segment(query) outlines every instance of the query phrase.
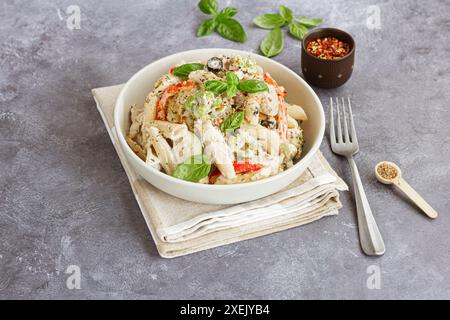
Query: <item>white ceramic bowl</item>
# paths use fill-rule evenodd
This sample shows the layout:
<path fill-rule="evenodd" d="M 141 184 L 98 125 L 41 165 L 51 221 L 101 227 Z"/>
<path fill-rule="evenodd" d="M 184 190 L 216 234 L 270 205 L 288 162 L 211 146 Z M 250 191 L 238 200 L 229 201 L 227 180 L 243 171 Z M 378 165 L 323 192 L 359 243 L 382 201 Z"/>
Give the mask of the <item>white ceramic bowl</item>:
<path fill-rule="evenodd" d="M 215 48 L 194 50 L 177 53 L 161 59 L 148 65 L 136 73 L 126 84 L 119 95 L 115 107 L 114 120 L 119 143 L 130 164 L 143 178 L 156 187 L 174 196 L 191 201 L 214 204 L 228 204 L 239 203 L 257 199 L 275 193 L 288 185 L 300 176 L 309 165 L 315 152 L 319 149 L 324 133 L 325 123 L 323 107 L 318 97 L 308 84 L 294 72 L 276 61 L 248 52 L 236 50 Z M 183 61 L 205 60 L 218 54 L 250 56 L 281 85 L 287 89 L 286 101 L 302 106 L 308 116 L 308 120 L 303 122 L 302 127 L 304 131 L 305 143 L 303 155 L 300 161 L 287 170 L 276 175 L 259 181 L 229 185 L 212 185 L 193 183 L 174 178 L 164 173 L 147 166 L 130 148 L 125 139 L 130 124 L 129 115 L 130 106 L 134 104 L 143 105 L 146 96 L 152 89 L 155 82 L 173 66 Z"/>

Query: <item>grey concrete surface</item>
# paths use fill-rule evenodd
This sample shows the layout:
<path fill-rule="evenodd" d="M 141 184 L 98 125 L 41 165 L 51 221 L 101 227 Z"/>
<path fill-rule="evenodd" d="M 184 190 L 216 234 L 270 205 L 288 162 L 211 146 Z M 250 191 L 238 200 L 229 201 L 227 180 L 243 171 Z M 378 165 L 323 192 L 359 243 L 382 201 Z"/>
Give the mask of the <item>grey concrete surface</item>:
<path fill-rule="evenodd" d="M 365 257 L 359 247 L 352 193 L 342 193 L 343 208 L 338 216 L 325 219 L 303 227 L 170 260 L 159 257 L 90 93 L 91 88 L 121 83 L 146 64 L 171 53 L 194 48 L 225 47 L 256 51 L 266 31 L 254 27 L 250 21 L 257 15 L 275 10 L 280 1 L 218 1 L 240 8 L 236 17 L 246 28 L 249 38 L 246 44 L 237 44 L 213 35 L 199 39 L 195 38 L 195 29 L 204 16 L 196 8 L 197 1 L 108 1 L 78 0 L 56 1 L 24 1 L 2 0 L 0 8 L 0 299 L 106 298 L 111 299 L 249 298 L 300 299 L 328 298 L 333 299 L 407 299 L 450 298 L 450 165 L 450 36 L 450 1 L 373 1 L 284 1 L 299 15 L 323 17 L 325 26 L 335 26 L 353 33 L 358 44 L 354 77 L 344 86 L 334 90 L 316 90 L 328 112 L 328 96 L 349 96 L 353 99 L 361 150 L 356 158 L 368 196 L 387 247 L 386 255 L 379 258 Z M 373 165 L 386 158 L 401 165 L 405 177 L 440 213 L 438 220 L 430 221 L 397 192 L 378 183 L 373 176 Z M 299 72 L 299 43 L 286 35 L 284 51 L 274 59 Z M 350 172 L 344 160 L 332 155 L 326 138 L 321 149 L 337 171 L 349 182 Z M 68 30 L 66 7 L 77 4 L 81 10 L 81 30 Z M 366 25 L 368 5 L 377 5 L 381 11 L 381 30 L 369 30 Z M 68 265 L 78 265 L 81 271 L 81 289 L 69 290 L 66 286 Z M 367 289 L 370 266 L 381 270 L 381 289 Z"/>

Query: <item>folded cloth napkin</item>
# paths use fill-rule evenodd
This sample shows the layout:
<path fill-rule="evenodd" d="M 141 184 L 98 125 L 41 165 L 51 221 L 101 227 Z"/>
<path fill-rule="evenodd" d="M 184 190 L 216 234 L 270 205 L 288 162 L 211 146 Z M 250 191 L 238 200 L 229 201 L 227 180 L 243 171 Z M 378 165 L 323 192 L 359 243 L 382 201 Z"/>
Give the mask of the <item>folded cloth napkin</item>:
<path fill-rule="evenodd" d="M 194 203 L 171 196 L 159 190 L 143 179 L 130 167 L 118 143 L 113 118 L 113 113 L 116 99 L 123 85 L 94 89 L 92 93 L 116 151 L 129 179 L 131 186 L 159 253 L 163 257 L 175 257 L 238 241 L 249 239 L 302 225 L 319 219 L 325 216 L 336 215 L 341 207 L 338 190 L 347 190 L 347 186 L 332 169 L 319 151 L 316 155 L 310 166 L 297 180 L 283 190 L 273 195 L 257 200 L 237 205 L 214 205 Z"/>

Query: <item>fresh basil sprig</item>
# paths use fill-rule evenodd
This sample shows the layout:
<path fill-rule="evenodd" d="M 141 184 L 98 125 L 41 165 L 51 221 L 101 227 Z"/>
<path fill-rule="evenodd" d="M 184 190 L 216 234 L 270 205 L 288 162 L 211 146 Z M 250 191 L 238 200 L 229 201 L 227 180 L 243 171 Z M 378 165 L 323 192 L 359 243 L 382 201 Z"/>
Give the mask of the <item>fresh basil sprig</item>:
<path fill-rule="evenodd" d="M 184 64 L 179 66 L 174 69 L 172 73 L 177 76 L 182 77 L 187 77 L 193 71 L 200 70 L 204 69 L 205 65 L 200 63 L 187 63 L 189 64 Z"/>
<path fill-rule="evenodd" d="M 197 182 L 208 175 L 211 169 L 211 163 L 209 159 L 205 156 L 201 154 L 193 156 L 184 162 L 178 165 L 172 176 L 180 179 L 193 182 Z"/>
<path fill-rule="evenodd" d="M 221 131 L 225 133 L 231 132 L 239 128 L 241 125 L 244 119 L 244 111 L 240 111 L 232 114 L 224 120 L 220 127 Z"/>
<path fill-rule="evenodd" d="M 232 97 L 236 95 L 238 90 L 251 93 L 259 92 L 268 90 L 268 86 L 264 81 L 256 80 L 248 80 L 240 82 L 238 76 L 234 72 L 230 71 L 226 75 L 226 82 L 222 81 L 214 80 L 206 81 L 204 85 L 206 91 L 210 91 L 216 94 L 221 94 L 226 91 L 228 97 Z"/>
<path fill-rule="evenodd" d="M 308 28 L 316 27 L 322 23 L 322 19 L 302 17 L 295 19 L 292 10 L 285 6 L 281 5 L 279 8 L 279 13 L 274 14 L 274 13 L 265 14 L 258 16 L 253 20 L 254 24 L 261 28 L 272 30 L 263 40 L 260 46 L 260 49 L 263 54 L 268 57 L 272 57 L 280 53 L 283 48 L 283 35 L 281 31 L 282 27 L 290 25 L 288 30 L 291 35 L 297 39 L 302 40 L 306 33 L 309 31 Z"/>
<path fill-rule="evenodd" d="M 201 11 L 206 14 L 214 16 L 211 18 L 203 21 L 199 26 L 197 30 L 197 37 L 200 37 L 208 35 L 215 31 L 224 38 L 234 41 L 243 43 L 248 39 L 245 31 L 241 24 L 236 20 L 231 18 L 237 14 L 238 10 L 233 7 L 226 7 L 219 12 L 218 11 L 219 6 L 217 0 L 201 0 L 198 5 Z"/>
<path fill-rule="evenodd" d="M 236 15 L 238 11 L 236 8 L 232 7 L 226 7 L 219 13 L 218 18 L 221 19 L 226 18 L 230 18 Z"/>

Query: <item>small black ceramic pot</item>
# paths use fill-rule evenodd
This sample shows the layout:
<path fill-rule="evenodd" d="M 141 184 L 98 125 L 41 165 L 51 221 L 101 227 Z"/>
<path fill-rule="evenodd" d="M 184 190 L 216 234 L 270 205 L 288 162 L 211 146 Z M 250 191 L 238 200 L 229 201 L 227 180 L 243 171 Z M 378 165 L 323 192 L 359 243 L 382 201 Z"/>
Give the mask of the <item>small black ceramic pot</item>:
<path fill-rule="evenodd" d="M 353 37 L 349 34 L 341 30 L 333 28 L 316 28 L 304 36 L 302 43 L 302 49 L 301 66 L 303 74 L 307 82 L 318 87 L 327 89 L 341 86 L 350 78 L 353 70 L 355 55 L 355 43 Z M 306 47 L 309 42 L 321 37 L 335 37 L 340 40 L 349 44 L 350 50 L 348 54 L 341 58 L 330 60 L 320 59 L 314 56 L 307 51 Z"/>

